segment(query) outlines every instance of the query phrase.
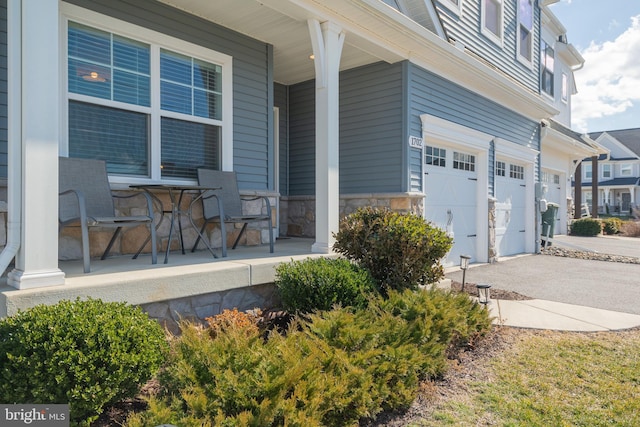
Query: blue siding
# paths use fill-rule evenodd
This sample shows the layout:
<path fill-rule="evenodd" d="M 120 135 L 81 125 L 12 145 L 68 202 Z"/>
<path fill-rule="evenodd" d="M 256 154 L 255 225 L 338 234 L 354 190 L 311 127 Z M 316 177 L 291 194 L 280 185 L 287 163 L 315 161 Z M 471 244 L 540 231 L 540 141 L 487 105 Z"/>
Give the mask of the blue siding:
<path fill-rule="evenodd" d="M 402 191 L 405 184 L 403 145 L 403 118 L 406 111 L 404 98 L 402 64 L 393 64 L 379 63 L 346 71 L 340 74 L 340 193 L 393 192 Z"/>
<path fill-rule="evenodd" d="M 340 193 L 345 194 L 354 193 L 402 191 L 405 186 L 403 152 L 404 129 L 403 118 L 406 112 L 406 103 L 404 99 L 402 64 L 393 65 L 379 63 L 342 72 L 340 76 L 340 155 Z M 289 189 L 291 195 L 315 195 L 315 86 L 314 80 L 289 87 Z"/>
<path fill-rule="evenodd" d="M 7 154 L 8 146 L 8 116 L 7 81 L 7 9 L 6 0 L 0 0 L 0 178 L 7 178 L 7 170 L 8 158 Z"/>
<path fill-rule="evenodd" d="M 289 195 L 315 195 L 315 81 L 311 80 L 298 84 L 289 87 L 289 173 L 288 179 Z"/>
<path fill-rule="evenodd" d="M 238 172 L 240 188 L 267 189 L 272 175 L 270 169 L 272 165 L 270 144 L 272 139 L 271 125 L 273 98 L 273 85 L 271 79 L 272 49 L 268 45 L 215 24 L 158 2 L 147 0 L 68 0 L 73 4 L 200 45 L 233 57 L 234 135 L 234 169 Z"/>
<path fill-rule="evenodd" d="M 540 10 L 534 0 L 533 10 L 534 14 L 533 33 L 533 68 L 529 68 L 517 60 L 517 1 L 504 1 L 504 34 L 502 47 L 495 44 L 481 33 L 481 0 L 464 0 L 462 13 L 460 18 L 439 1 L 435 2 L 438 12 L 446 32 L 449 37 L 463 43 L 466 48 L 505 73 L 516 79 L 519 83 L 538 93 L 539 89 L 539 34 Z"/>
<path fill-rule="evenodd" d="M 417 134 L 421 129 L 420 115 L 426 113 L 469 128 L 473 129 L 540 151 L 539 128 L 538 123 L 464 88 L 442 78 L 413 64 L 409 64 L 410 122 L 410 134 Z M 490 172 L 489 192 L 493 195 L 493 174 Z M 489 164 L 492 169 L 494 161 L 492 149 L 489 156 Z"/>

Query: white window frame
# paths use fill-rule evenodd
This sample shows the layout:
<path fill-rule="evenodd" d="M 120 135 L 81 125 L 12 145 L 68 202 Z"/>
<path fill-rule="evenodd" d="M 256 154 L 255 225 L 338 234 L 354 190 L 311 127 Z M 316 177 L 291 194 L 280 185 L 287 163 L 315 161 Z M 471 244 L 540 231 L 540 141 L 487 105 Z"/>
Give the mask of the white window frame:
<path fill-rule="evenodd" d="M 556 54 L 555 45 L 552 43 L 548 43 L 545 39 L 541 38 L 540 49 L 540 90 L 543 94 L 551 99 L 555 99 L 556 89 L 556 81 L 555 83 L 556 75 L 555 65 L 556 63 Z M 546 58 L 546 47 L 551 47 L 553 54 L 553 69 L 548 68 L 541 59 Z M 543 88 L 544 74 L 545 70 L 550 70 L 552 78 L 551 79 L 551 93 Z M 543 49 L 543 42 L 545 46 L 545 49 Z"/>
<path fill-rule="evenodd" d="M 630 163 L 620 164 L 620 176 L 623 177 L 627 177 L 632 176 L 632 166 Z"/>
<path fill-rule="evenodd" d="M 562 71 L 561 90 L 561 98 L 562 102 L 566 104 L 568 103 L 569 91 L 569 84 L 568 77 L 567 73 L 563 72 Z"/>
<path fill-rule="evenodd" d="M 481 33 L 490 40 L 494 43 L 498 45 L 499 47 L 503 47 L 504 29 L 504 0 L 488 0 L 494 2 L 499 9 L 499 21 L 498 25 L 500 34 L 498 35 L 495 34 L 490 30 L 486 27 L 486 13 L 485 0 L 481 0 Z"/>
<path fill-rule="evenodd" d="M 611 164 L 602 164 L 602 173 L 601 175 L 603 179 L 611 179 L 612 177 L 612 171 Z"/>
<path fill-rule="evenodd" d="M 149 144 L 150 162 L 150 177 L 110 176 L 110 182 L 124 184 L 146 183 L 161 180 L 161 117 L 168 117 L 195 122 L 217 125 L 221 127 L 221 170 L 233 170 L 233 60 L 231 56 L 142 27 L 63 2 L 60 7 L 61 12 L 60 33 L 60 50 L 63 57 L 60 62 L 60 72 L 62 84 L 61 109 L 61 133 L 60 156 L 68 156 L 68 106 L 70 100 L 74 100 L 148 114 L 150 118 L 150 140 Z M 145 107 L 128 104 L 68 92 L 68 49 L 67 41 L 69 20 L 75 22 L 151 45 L 151 107 Z M 207 62 L 222 66 L 222 120 L 217 120 L 160 110 L 160 49 L 165 49 Z M 177 180 L 163 179 L 167 184 Z"/>
<path fill-rule="evenodd" d="M 584 166 L 583 171 L 584 169 L 584 176 L 585 180 L 592 180 L 593 174 L 592 168 L 592 164 L 590 163 L 586 163 L 582 166 Z"/>
<path fill-rule="evenodd" d="M 464 0 L 457 0 L 457 4 L 456 5 L 456 0 L 440 0 L 443 5 L 449 10 L 454 13 L 458 16 L 462 16 L 462 13 Z"/>
<path fill-rule="evenodd" d="M 525 28 L 522 19 L 520 5 L 523 0 L 522 0 L 517 0 L 517 25 L 516 46 L 517 58 L 519 62 L 531 69 L 533 68 L 534 48 L 533 44 L 535 36 L 534 13 L 534 0 L 524 0 L 525 1 L 529 1 L 531 4 L 531 28 Z M 529 44 L 530 58 L 527 58 L 521 55 L 521 40 L 520 33 L 524 27 L 529 34 Z"/>

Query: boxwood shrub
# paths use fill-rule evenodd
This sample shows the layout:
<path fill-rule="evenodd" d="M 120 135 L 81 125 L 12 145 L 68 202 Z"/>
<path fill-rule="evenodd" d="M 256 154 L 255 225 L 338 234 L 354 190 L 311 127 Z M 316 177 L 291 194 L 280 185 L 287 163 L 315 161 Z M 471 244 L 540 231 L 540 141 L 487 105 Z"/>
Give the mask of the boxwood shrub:
<path fill-rule="evenodd" d="M 608 235 L 614 235 L 620 233 L 622 227 L 623 221 L 619 218 L 614 217 L 610 217 L 602 220 L 602 228 L 604 233 Z"/>
<path fill-rule="evenodd" d="M 293 313 L 297 312 L 306 313 L 318 310 L 330 310 L 336 305 L 345 306 L 352 306 L 360 308 L 365 306 L 370 295 L 377 292 L 373 281 L 368 272 L 345 259 L 315 258 L 309 258 L 305 260 L 280 264 L 276 269 L 275 285 L 284 309 Z"/>
<path fill-rule="evenodd" d="M 452 240 L 445 232 L 426 221 L 420 216 L 413 214 L 400 214 L 389 210 L 367 207 L 360 209 L 344 218 L 340 224 L 340 230 L 335 236 L 336 240 L 333 249 L 369 271 L 378 284 L 383 294 L 390 290 L 416 289 L 420 286 L 434 283 L 444 277 L 444 270 L 440 261 L 452 247 Z"/>
<path fill-rule="evenodd" d="M 70 404 L 71 425 L 88 425 L 100 415 L 106 407 L 128 397 L 134 397 L 143 383 L 150 379 L 163 363 L 167 348 L 167 343 L 163 329 L 138 308 L 121 303 L 108 303 L 91 299 L 78 301 L 62 301 L 54 305 L 40 305 L 7 318 L 0 320 L 0 402 Z"/>
<path fill-rule="evenodd" d="M 602 231 L 602 224 L 599 219 L 589 218 L 583 218 L 575 220 L 571 224 L 571 235 L 580 236 L 595 236 L 599 235 Z"/>

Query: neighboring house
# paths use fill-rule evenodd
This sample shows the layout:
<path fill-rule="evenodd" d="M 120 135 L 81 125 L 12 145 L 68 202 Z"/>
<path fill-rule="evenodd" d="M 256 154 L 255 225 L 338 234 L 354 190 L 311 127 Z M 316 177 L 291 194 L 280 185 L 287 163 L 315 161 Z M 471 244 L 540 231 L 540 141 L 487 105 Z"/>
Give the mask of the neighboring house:
<path fill-rule="evenodd" d="M 590 138 L 608 149 L 609 154 L 601 156 L 595 170 L 590 162 L 583 163 L 582 172 L 582 199 L 588 206 L 592 206 L 593 196 L 593 191 L 590 187 L 593 181 L 597 182 L 597 212 L 600 214 L 629 215 L 633 213 L 633 209 L 637 208 L 640 195 L 640 128 L 631 129 L 589 133 Z"/>
<path fill-rule="evenodd" d="M 561 173 L 560 182 L 568 180 L 573 160 L 590 155 L 594 147 L 585 148 L 548 130 L 548 120 L 557 115 L 567 122 L 573 83 L 572 72 L 582 60 L 568 44 L 544 37 L 550 19 L 557 27 L 547 1 L 521 0 L 349 0 L 225 0 L 209 2 L 194 0 L 67 0 L 0 0 L 7 7 L 8 169 L 8 243 L 0 261 L 17 260 L 7 282 L 21 289 L 64 284 L 65 276 L 58 266 L 58 252 L 42 250 L 42 246 L 59 247 L 62 254 L 73 235 L 60 239 L 57 228 L 57 179 L 58 155 L 107 159 L 113 189 L 127 190 L 129 185 L 158 182 L 194 183 L 196 166 L 237 171 L 241 190 L 270 196 L 277 211 L 279 235 L 314 237 L 313 252 L 329 253 L 340 217 L 363 205 L 386 206 L 397 211 L 418 213 L 451 233 L 455 243 L 444 264 L 455 265 L 463 253 L 476 262 L 492 262 L 500 256 L 536 251 L 539 239 L 536 185 L 542 167 Z M 555 58 L 549 46 L 551 42 L 567 70 L 550 72 Z M 125 254 L 136 247 L 122 238 L 117 251 Z M 549 93 L 549 85 L 560 85 L 566 73 L 566 90 Z"/>

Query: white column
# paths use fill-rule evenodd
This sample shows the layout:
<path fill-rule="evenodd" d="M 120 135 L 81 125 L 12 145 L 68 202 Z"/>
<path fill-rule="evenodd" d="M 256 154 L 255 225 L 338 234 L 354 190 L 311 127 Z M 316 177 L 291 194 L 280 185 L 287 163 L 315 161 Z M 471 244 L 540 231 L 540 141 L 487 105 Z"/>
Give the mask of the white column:
<path fill-rule="evenodd" d="M 340 27 L 333 23 L 327 22 L 320 23 L 316 20 L 309 20 L 308 24 L 312 43 L 316 76 L 315 108 L 316 126 L 316 210 L 315 214 L 316 226 L 316 240 L 312 247 L 312 252 L 329 253 L 335 241 L 332 234 L 338 231 L 339 225 L 339 66 L 342 48 L 345 36 Z"/>
<path fill-rule="evenodd" d="M 19 12 L 15 10 L 9 11 L 12 17 L 21 16 L 14 24 L 21 27 L 8 36 L 11 49 L 19 51 L 20 63 L 19 79 L 8 82 L 9 90 L 17 100 L 12 104 L 18 111 L 9 111 L 10 120 L 9 127 L 20 127 L 9 134 L 19 140 L 22 148 L 22 182 L 21 243 L 16 257 L 15 268 L 8 276 L 8 284 L 19 289 L 23 289 L 64 284 L 64 273 L 58 269 L 58 161 L 60 99 L 59 2 L 47 0 L 10 1 L 11 9 L 21 8 Z M 15 140 L 8 144 L 17 144 Z"/>

